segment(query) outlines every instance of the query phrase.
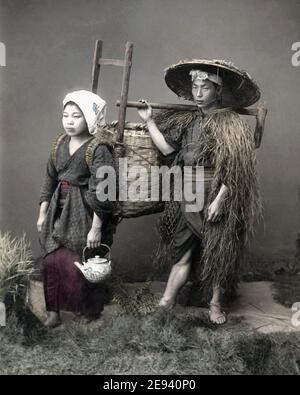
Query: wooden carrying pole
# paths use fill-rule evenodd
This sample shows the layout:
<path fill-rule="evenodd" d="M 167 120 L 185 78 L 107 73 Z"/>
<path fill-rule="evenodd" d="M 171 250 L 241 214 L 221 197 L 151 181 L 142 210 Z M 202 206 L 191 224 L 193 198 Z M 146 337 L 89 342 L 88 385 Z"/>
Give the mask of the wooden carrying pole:
<path fill-rule="evenodd" d="M 255 145 L 256 149 L 260 147 L 263 134 L 264 130 L 265 120 L 267 113 L 266 103 L 260 103 L 257 108 L 234 108 L 233 110 L 242 115 L 248 115 L 256 117 L 256 126 L 254 134 Z M 148 103 L 153 109 L 166 110 L 189 111 L 195 111 L 199 108 L 195 105 L 183 104 L 159 103 Z M 127 107 L 140 109 L 147 108 L 147 104 L 137 101 L 127 101 Z M 117 106 L 120 106 L 120 101 L 117 101 Z"/>
<path fill-rule="evenodd" d="M 117 106 L 119 106 L 117 141 L 123 143 L 127 107 L 132 107 L 140 109 L 146 108 L 146 105 L 138 101 L 128 101 L 130 74 L 132 65 L 133 47 L 133 43 L 129 42 L 126 43 L 125 55 L 124 59 L 108 59 L 102 58 L 103 41 L 97 39 L 94 52 L 92 70 L 92 79 L 91 88 L 92 92 L 97 93 L 101 65 L 111 65 L 121 67 L 123 67 L 123 75 L 121 95 L 121 100 L 117 101 Z M 265 103 L 261 103 L 257 108 L 236 108 L 234 109 L 238 114 L 256 116 L 256 126 L 254 135 L 256 149 L 260 147 L 264 130 L 265 120 L 267 113 L 267 109 Z M 197 106 L 194 105 L 161 103 L 149 103 L 153 109 L 168 109 L 180 111 L 193 111 L 197 110 Z"/>
<path fill-rule="evenodd" d="M 133 43 L 129 42 L 126 43 L 125 56 L 123 60 L 117 59 L 108 59 L 102 58 L 103 41 L 97 39 L 96 41 L 93 60 L 92 71 L 92 76 L 91 89 L 93 93 L 97 93 L 100 73 L 100 69 L 101 65 L 111 65 L 121 67 L 123 67 L 123 78 L 122 83 L 121 98 L 119 106 L 120 106 L 118 120 L 118 129 L 117 142 L 123 142 L 125 122 L 126 120 L 126 115 L 128 95 L 129 87 L 130 75 L 132 63 L 133 47 Z"/>

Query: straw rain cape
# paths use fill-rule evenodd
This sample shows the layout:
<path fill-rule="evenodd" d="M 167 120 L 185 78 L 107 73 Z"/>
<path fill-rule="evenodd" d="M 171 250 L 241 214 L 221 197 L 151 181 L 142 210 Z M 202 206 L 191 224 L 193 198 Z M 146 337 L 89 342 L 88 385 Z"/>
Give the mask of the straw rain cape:
<path fill-rule="evenodd" d="M 260 197 L 257 178 L 254 140 L 249 126 L 230 108 L 225 109 L 215 110 L 204 118 L 196 152 L 198 163 L 204 162 L 208 158 L 212 163 L 215 170 L 206 208 L 211 204 L 217 195 L 223 183 L 227 186 L 228 190 L 226 198 L 223 203 L 221 221 L 214 223 L 208 222 L 205 214 L 202 229 L 202 239 L 198 241 L 201 246 L 201 257 L 196 269 L 197 276 L 204 286 L 212 287 L 218 285 L 228 290 L 237 286 L 239 268 L 243 249 L 249 235 L 253 232 L 254 219 L 259 217 L 261 213 Z M 170 132 L 177 134 L 178 141 L 187 128 L 199 119 L 199 112 L 161 111 L 156 117 L 156 122 L 162 133 L 166 135 Z M 172 245 L 172 236 L 174 232 L 178 215 L 178 202 L 171 202 L 166 204 L 159 226 L 160 242 L 158 258 L 163 265 Z M 178 154 L 174 161 L 173 165 L 178 164 Z"/>

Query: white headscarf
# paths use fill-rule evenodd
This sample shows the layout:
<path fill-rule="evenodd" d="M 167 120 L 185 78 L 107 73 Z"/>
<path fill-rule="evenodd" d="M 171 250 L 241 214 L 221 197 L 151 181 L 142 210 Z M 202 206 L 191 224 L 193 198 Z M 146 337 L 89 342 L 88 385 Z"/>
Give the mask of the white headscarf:
<path fill-rule="evenodd" d="M 97 125 L 98 124 L 102 125 L 105 124 L 106 107 L 106 103 L 101 97 L 97 95 L 92 92 L 84 90 L 78 90 L 70 93 L 66 95 L 63 101 L 64 108 L 68 102 L 73 102 L 79 107 L 83 114 L 85 118 L 88 128 L 90 134 L 95 134 Z"/>

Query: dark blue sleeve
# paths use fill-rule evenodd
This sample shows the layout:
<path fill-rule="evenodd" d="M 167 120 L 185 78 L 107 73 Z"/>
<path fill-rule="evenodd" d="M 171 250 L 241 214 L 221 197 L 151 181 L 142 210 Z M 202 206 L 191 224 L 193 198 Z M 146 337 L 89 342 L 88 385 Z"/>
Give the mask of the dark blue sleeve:
<path fill-rule="evenodd" d="M 109 188 L 117 188 L 117 178 L 109 177 L 105 171 L 108 170 L 115 173 L 115 162 L 113 156 L 111 152 L 106 145 L 99 145 L 96 149 L 94 153 L 93 162 L 90 168 L 90 172 L 91 174 L 89 180 L 88 190 L 86 194 L 86 199 L 88 204 L 93 211 L 103 220 L 110 216 L 114 211 L 116 207 L 116 202 L 113 195 L 111 201 L 110 199 L 104 200 L 101 198 L 103 189 L 107 182 L 110 182 Z"/>
<path fill-rule="evenodd" d="M 45 201 L 50 201 L 52 197 L 52 196 L 56 189 L 58 184 L 58 175 L 50 155 L 50 158 L 48 159 L 44 180 L 41 188 L 40 195 L 39 204 L 40 204 Z"/>

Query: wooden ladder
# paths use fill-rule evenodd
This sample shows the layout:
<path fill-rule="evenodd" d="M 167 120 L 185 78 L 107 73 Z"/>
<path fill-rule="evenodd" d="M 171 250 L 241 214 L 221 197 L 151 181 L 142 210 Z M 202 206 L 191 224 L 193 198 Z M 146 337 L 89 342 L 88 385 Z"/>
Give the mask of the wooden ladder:
<path fill-rule="evenodd" d="M 118 120 L 117 142 L 123 142 L 125 122 L 126 120 L 126 115 L 128 96 L 129 87 L 130 75 L 132 64 L 133 47 L 133 43 L 129 42 L 126 43 L 124 59 L 107 59 L 102 57 L 103 44 L 103 40 L 96 40 L 95 48 L 94 52 L 92 70 L 92 78 L 91 89 L 93 93 L 97 93 L 101 65 L 110 65 L 114 66 L 123 67 L 123 74 L 121 95 L 119 107 Z"/>

